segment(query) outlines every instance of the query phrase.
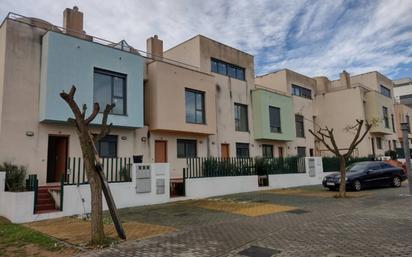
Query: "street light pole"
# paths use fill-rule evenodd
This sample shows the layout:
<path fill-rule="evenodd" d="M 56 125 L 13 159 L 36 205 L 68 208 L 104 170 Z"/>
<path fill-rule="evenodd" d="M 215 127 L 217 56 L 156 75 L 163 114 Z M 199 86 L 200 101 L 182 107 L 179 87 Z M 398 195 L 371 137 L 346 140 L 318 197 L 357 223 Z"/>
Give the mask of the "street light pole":
<path fill-rule="evenodd" d="M 409 123 L 405 122 L 406 123 L 401 123 L 401 127 L 403 139 L 403 145 L 405 160 L 406 164 L 405 162 L 408 178 L 409 190 L 409 194 L 412 195 L 412 182 L 411 167 L 411 163 L 410 152 L 408 135 L 410 130 Z"/>

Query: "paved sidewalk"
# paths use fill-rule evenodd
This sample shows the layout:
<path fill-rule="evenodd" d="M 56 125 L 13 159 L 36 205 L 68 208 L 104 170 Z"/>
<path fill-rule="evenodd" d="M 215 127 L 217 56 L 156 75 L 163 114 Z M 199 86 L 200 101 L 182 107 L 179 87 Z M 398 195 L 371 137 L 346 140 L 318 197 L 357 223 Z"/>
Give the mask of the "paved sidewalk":
<path fill-rule="evenodd" d="M 400 188 L 389 188 L 364 191 L 362 196 L 349 199 L 335 199 L 329 196 L 325 197 L 330 192 L 322 192 L 319 187 L 310 187 L 292 191 L 264 191 L 226 196 L 209 201 L 239 203 L 240 209 L 246 204 L 288 206 L 293 208 L 257 216 L 244 215 L 231 205 L 230 209 L 208 209 L 201 205 L 188 202 L 176 203 L 158 206 L 125 209 L 121 211 L 122 219 L 175 227 L 178 231 L 139 241 L 128 241 L 104 250 L 88 253 L 88 256 L 229 256 L 233 257 L 248 256 L 266 257 L 271 256 L 412 256 L 412 197 L 399 195 L 407 193 L 407 185 Z M 247 255 L 252 252 L 256 254 Z"/>

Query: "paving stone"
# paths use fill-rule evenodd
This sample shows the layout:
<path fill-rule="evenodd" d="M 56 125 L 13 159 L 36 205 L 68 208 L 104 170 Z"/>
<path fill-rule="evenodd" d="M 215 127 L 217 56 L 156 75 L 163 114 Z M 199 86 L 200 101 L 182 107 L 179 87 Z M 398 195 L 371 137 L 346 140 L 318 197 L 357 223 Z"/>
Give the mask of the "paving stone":
<path fill-rule="evenodd" d="M 245 202 L 270 203 L 282 205 L 295 206 L 304 211 L 301 215 L 291 212 L 283 212 L 254 217 L 250 217 L 226 212 L 213 211 L 183 204 L 174 204 L 149 208 L 132 208 L 122 214 L 127 220 L 179 227 L 177 231 L 148 239 L 137 241 L 130 241 L 99 251 L 87 253 L 88 256 L 201 256 L 216 256 L 241 257 L 240 253 L 250 247 L 255 246 L 272 249 L 279 251 L 273 256 L 327 256 L 331 257 L 364 256 L 412 256 L 412 198 L 399 196 L 408 192 L 404 185 L 402 188 L 390 188 L 366 191 L 367 196 L 348 199 L 339 199 L 295 194 L 293 195 L 257 192 L 220 197 L 220 199 Z M 319 190 L 314 186 L 310 190 Z"/>

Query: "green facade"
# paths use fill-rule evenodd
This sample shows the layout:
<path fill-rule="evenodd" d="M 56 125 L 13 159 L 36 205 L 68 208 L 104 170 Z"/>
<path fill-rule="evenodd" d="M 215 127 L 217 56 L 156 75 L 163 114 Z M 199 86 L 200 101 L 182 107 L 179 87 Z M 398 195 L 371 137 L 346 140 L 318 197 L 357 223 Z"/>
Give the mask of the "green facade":
<path fill-rule="evenodd" d="M 253 111 L 254 133 L 255 139 L 261 140 L 293 141 L 296 133 L 295 127 L 293 105 L 292 97 L 283 95 L 264 89 L 257 89 L 252 91 L 252 105 Z M 279 133 L 271 132 L 269 121 L 269 106 L 280 108 L 281 132 Z"/>

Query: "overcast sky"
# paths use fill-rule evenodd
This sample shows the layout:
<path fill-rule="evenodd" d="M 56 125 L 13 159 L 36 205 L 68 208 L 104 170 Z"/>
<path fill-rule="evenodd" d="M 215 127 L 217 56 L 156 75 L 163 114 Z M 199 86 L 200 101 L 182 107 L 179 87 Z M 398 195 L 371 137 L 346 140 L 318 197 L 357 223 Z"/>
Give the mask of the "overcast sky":
<path fill-rule="evenodd" d="M 62 25 L 62 13 L 65 7 L 78 6 L 84 13 L 85 30 L 89 34 L 117 42 L 124 39 L 131 45 L 141 50 L 145 50 L 146 38 L 156 34 L 164 41 L 164 48 L 169 48 L 197 34 L 201 34 L 254 55 L 257 75 L 284 68 L 288 68 L 310 76 L 325 75 L 335 79 L 343 68 L 353 74 L 377 70 L 393 79 L 412 76 L 412 0 L 355 1 L 323 0 L 319 1 L 287 0 L 262 0 L 254 1 L 246 0 L 220 1 L 216 0 L 198 1 L 193 0 L 101 1 L 84 0 L 71 1 L 43 0 L 30 1 L 26 0 L 1 0 L 0 15 L 2 19 L 10 12 L 43 19 L 57 25 Z"/>

